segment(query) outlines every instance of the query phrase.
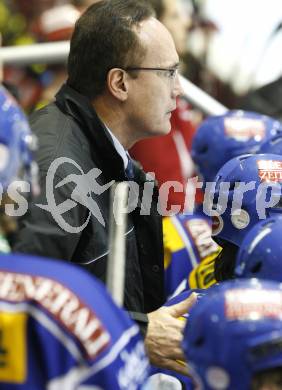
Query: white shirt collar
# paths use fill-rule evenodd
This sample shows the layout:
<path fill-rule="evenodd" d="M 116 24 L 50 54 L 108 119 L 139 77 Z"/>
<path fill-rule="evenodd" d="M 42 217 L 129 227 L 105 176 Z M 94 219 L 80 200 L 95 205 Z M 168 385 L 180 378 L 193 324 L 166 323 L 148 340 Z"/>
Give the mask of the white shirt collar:
<path fill-rule="evenodd" d="M 114 146 L 116 150 L 121 157 L 123 161 L 124 165 L 124 169 L 126 169 L 128 164 L 128 153 L 124 148 L 120 142 L 117 138 L 111 131 L 107 126 L 105 126 L 109 133 L 113 141 Z"/>

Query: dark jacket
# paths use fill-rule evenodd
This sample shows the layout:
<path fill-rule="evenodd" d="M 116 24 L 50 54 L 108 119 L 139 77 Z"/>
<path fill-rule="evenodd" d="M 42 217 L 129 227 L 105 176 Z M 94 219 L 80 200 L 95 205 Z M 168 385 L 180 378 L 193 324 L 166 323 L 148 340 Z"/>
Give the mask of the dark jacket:
<path fill-rule="evenodd" d="M 76 179 L 82 177 L 82 170 L 86 175 L 92 168 L 99 168 L 102 172 L 97 179 L 101 187 L 112 180 L 121 181 L 126 180 L 123 162 L 113 145 L 110 135 L 97 116 L 89 100 L 65 84 L 57 94 L 55 102 L 36 112 L 31 119 L 31 126 L 39 141 L 39 150 L 37 156 L 40 172 L 41 196 L 31 203 L 27 214 L 19 220 L 19 231 L 13 250 L 67 260 L 81 265 L 105 282 L 108 248 L 109 222 L 109 189 L 100 195 L 91 192 L 92 177 L 88 176 L 85 183 L 90 189 L 74 195 L 77 190 Z M 154 310 L 162 305 L 164 299 L 163 292 L 163 252 L 161 219 L 156 210 L 158 192 L 155 186 L 150 215 L 140 215 L 142 189 L 146 179 L 144 172 L 134 165 L 135 181 L 139 184 L 138 207 L 129 214 L 126 241 L 126 261 L 125 306 L 128 310 L 146 313 Z M 68 234 L 54 219 L 50 211 L 38 206 L 38 204 L 51 206 L 52 196 L 46 202 L 46 192 L 54 188 L 53 209 L 67 200 L 62 206 L 66 206 L 64 214 L 57 208 L 57 215 L 73 227 L 79 227 L 90 218 L 82 232 Z M 87 191 L 90 201 L 96 202 L 106 225 L 104 227 L 84 204 Z M 52 162 L 59 157 L 69 158 L 54 171 L 54 185 L 46 181 L 46 174 Z M 54 187 L 68 176 L 68 182 Z"/>

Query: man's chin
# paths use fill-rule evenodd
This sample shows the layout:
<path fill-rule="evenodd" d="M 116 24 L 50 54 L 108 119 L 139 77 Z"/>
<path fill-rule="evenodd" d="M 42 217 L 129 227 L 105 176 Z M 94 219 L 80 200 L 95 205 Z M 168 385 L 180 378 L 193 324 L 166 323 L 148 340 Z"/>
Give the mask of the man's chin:
<path fill-rule="evenodd" d="M 164 136 L 170 133 L 171 129 L 171 126 L 169 122 L 169 125 L 167 125 L 163 126 L 161 130 L 157 131 L 151 135 L 155 137 L 156 136 Z"/>
<path fill-rule="evenodd" d="M 140 139 L 148 138 L 152 138 L 157 137 L 164 136 L 170 133 L 171 129 L 171 125 L 169 117 L 168 116 L 168 120 L 164 122 L 162 126 L 158 126 L 158 128 L 152 129 L 152 128 L 147 132 L 146 133 L 144 132 L 143 131 L 142 136 L 140 136 Z"/>

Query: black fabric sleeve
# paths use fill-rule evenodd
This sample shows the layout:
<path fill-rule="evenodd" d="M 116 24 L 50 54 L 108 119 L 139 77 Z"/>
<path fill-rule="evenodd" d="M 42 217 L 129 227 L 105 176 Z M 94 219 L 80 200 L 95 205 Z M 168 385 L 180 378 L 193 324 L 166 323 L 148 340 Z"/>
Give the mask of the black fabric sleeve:
<path fill-rule="evenodd" d="M 29 205 L 27 213 L 22 217 L 18 221 L 19 228 L 13 240 L 12 246 L 14 252 L 34 254 L 35 255 L 66 260 L 71 260 L 76 247 L 80 238 L 80 234 L 70 234 L 62 228 L 54 218 L 51 211 L 39 205 L 48 205 L 46 197 L 46 178 L 45 174 L 41 172 L 41 192 L 40 196 L 33 200 Z M 72 182 L 56 189 L 56 184 L 63 179 L 55 176 L 53 189 L 48 189 L 53 191 L 56 206 L 53 207 L 55 215 L 60 215 L 60 210 L 55 208 L 70 198 L 70 195 L 75 187 Z M 86 209 L 78 204 L 76 206 L 61 215 L 65 222 L 74 227 L 79 226 L 86 217 Z"/>
<path fill-rule="evenodd" d="M 136 322 L 140 329 L 141 335 L 142 333 L 143 338 L 145 338 L 147 330 L 149 320 L 147 314 L 143 313 L 137 312 L 128 311 L 128 313 L 132 320 L 133 320 Z"/>

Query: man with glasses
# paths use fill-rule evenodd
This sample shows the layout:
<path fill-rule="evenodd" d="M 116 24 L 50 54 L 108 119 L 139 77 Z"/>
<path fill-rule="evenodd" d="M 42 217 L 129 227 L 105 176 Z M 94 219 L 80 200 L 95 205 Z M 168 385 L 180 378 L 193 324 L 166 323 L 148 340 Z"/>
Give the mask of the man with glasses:
<path fill-rule="evenodd" d="M 157 211 L 158 192 L 151 177 L 146 176 L 143 171 L 133 164 L 127 151 L 138 139 L 169 133 L 170 129 L 170 116 L 176 105 L 176 98 L 181 92 L 177 71 L 179 59 L 170 33 L 153 15 L 151 8 L 140 0 L 103 0 L 91 6 L 78 20 L 72 37 L 68 66 L 68 79 L 57 94 L 55 102 L 36 112 L 31 119 L 31 125 L 39 140 L 38 161 L 43 192 L 20 222 L 20 231 L 13 248 L 17 251 L 58 258 L 79 264 L 104 281 L 106 274 L 109 228 L 109 189 L 112 181 L 134 180 L 137 194 L 136 207 L 129 213 L 126 237 L 126 266 L 124 306 L 139 323 L 146 334 L 145 342 L 150 359 L 154 364 L 186 373 L 186 368 L 175 361 L 183 359 L 180 343 L 184 324 L 176 318 L 186 312 L 195 298 L 187 300 L 169 308 L 161 307 L 164 301 L 163 280 L 163 251 L 161 217 Z M 150 207 L 144 208 L 142 197 L 144 187 L 152 189 Z"/>
<path fill-rule="evenodd" d="M 171 186 L 169 191 L 160 190 L 162 205 L 170 210 L 176 206 L 184 210 L 186 192 L 187 180 L 195 175 L 195 168 L 192 160 L 190 154 L 192 140 L 199 120 L 199 114 L 193 109 L 182 96 L 177 99 L 176 110 L 172 112 L 171 121 L 171 131 L 166 135 L 161 137 L 147 138 L 136 143 L 130 151 L 133 158 L 140 162 L 145 172 L 154 172 L 160 188 L 164 184 L 163 190 L 171 181 Z M 187 7 L 188 4 L 180 0 L 146 0 L 154 8 L 157 18 L 169 31 L 173 37 L 177 52 L 180 58 L 180 71 L 185 73 L 187 52 L 188 52 L 188 29 L 192 25 L 191 12 Z M 201 191 L 197 190 L 196 197 L 196 203 L 201 202 Z M 176 187 L 174 183 L 178 182 Z"/>

